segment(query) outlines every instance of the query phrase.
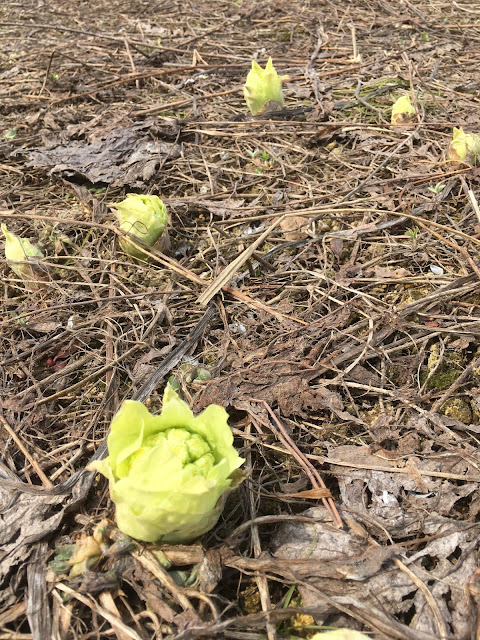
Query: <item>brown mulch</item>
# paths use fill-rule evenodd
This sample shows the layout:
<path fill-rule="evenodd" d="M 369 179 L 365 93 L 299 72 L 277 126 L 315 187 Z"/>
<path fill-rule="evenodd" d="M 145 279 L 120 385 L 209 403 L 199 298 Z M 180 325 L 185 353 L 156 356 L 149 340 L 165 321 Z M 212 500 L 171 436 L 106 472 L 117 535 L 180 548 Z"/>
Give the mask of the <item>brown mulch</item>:
<path fill-rule="evenodd" d="M 323 626 L 356 629 L 379 639 L 478 638 L 478 516 L 480 407 L 479 168 L 447 162 L 453 126 L 479 134 L 480 9 L 465 0 L 361 1 L 202 0 L 198 3 L 152 0 L 70 3 L 59 0 L 6 0 L 0 7 L 0 222 L 40 246 L 45 256 L 35 267 L 40 284 L 31 293 L 3 259 L 0 331 L 0 639 L 137 638 L 309 638 Z M 169 376 L 196 412 L 213 402 L 228 408 L 237 446 L 247 461 L 248 478 L 229 499 L 219 525 L 194 546 L 163 548 L 162 565 L 157 548 L 125 541 L 114 525 L 114 513 L 104 481 L 83 470 L 89 459 L 103 455 L 110 421 L 123 399 L 135 397 L 157 412 Z M 152 249 L 149 263 L 136 263 L 120 250 L 111 204 L 131 192 L 159 194 L 170 211 L 169 248 Z M 264 64 L 271 55 L 280 74 L 289 74 L 283 111 L 250 117 L 241 90 L 253 58 Z M 75 578 L 57 569 L 62 550 L 83 540 L 106 518 L 106 542 L 101 559 Z M 391 103 L 407 92 L 418 110 L 417 122 L 391 126 Z M 197 369 L 208 369 L 210 381 L 197 378 Z"/>

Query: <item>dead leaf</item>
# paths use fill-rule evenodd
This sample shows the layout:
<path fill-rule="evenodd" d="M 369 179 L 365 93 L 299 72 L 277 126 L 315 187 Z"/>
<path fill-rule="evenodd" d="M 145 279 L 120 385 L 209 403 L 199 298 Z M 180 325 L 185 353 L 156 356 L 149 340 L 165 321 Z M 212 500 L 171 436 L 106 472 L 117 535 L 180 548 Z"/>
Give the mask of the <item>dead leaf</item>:
<path fill-rule="evenodd" d="M 334 237 L 330 239 L 330 241 L 331 249 L 336 257 L 340 257 L 341 254 L 343 250 L 344 244 L 342 239 Z"/>
<path fill-rule="evenodd" d="M 44 322 L 36 322 L 28 323 L 28 329 L 42 334 L 53 332 L 63 327 L 60 323 L 52 321 L 46 321 Z"/>
<path fill-rule="evenodd" d="M 368 369 L 362 365 L 358 364 L 352 369 L 348 373 L 346 377 L 360 383 L 364 385 L 378 387 L 381 385 L 381 380 L 380 376 L 372 370 Z"/>
<path fill-rule="evenodd" d="M 180 154 L 180 145 L 164 141 L 165 133 L 155 125 L 155 121 L 151 119 L 146 121 L 115 128 L 105 134 L 99 130 L 98 139 L 90 142 L 70 140 L 65 143 L 60 138 L 49 140 L 48 145 L 39 148 L 22 151 L 29 159 L 25 166 L 44 167 L 50 169 L 50 174 L 61 174 L 68 177 L 79 176 L 93 183 L 107 183 L 113 186 L 143 186 L 166 161 L 177 158 Z"/>
<path fill-rule="evenodd" d="M 338 627 L 354 621 L 335 608 L 335 602 L 352 605 L 357 610 L 368 610 L 370 619 L 381 618 L 380 612 L 387 612 L 398 631 L 408 614 L 409 623 L 401 637 L 413 638 L 415 630 L 438 637 L 435 619 L 422 591 L 409 575 L 390 561 L 393 555 L 408 556 L 408 567 L 422 583 L 428 580 L 428 587 L 445 621 L 450 625 L 453 637 L 459 640 L 469 640 L 475 610 L 465 591 L 476 568 L 476 540 L 479 526 L 463 525 L 452 519 L 429 519 L 430 530 L 439 534 L 424 543 L 420 551 L 409 552 L 400 547 L 387 544 L 372 547 L 367 536 L 356 534 L 368 528 L 370 536 L 378 534 L 377 524 L 371 519 L 360 520 L 357 526 L 351 526 L 356 519 L 350 510 L 343 530 L 332 526 L 329 515 L 323 507 L 315 507 L 304 512 L 302 516 L 311 518 L 312 522 L 289 522 L 282 525 L 274 535 L 271 545 L 275 557 L 269 565 L 265 561 L 262 566 L 263 571 L 271 571 L 288 579 L 301 579 L 298 589 L 304 604 L 309 606 L 318 624 L 327 624 Z M 322 594 L 328 596 L 329 602 L 322 598 Z M 308 575 L 308 585 L 303 584 Z"/>
<path fill-rule="evenodd" d="M 375 277 L 385 279 L 398 279 L 405 278 L 413 276 L 407 269 L 401 268 L 394 269 L 382 267 L 377 265 L 374 270 Z"/>
<path fill-rule="evenodd" d="M 239 217 L 244 215 L 243 208 L 245 201 L 244 199 L 227 199 L 229 200 L 215 202 L 207 201 L 198 201 L 198 203 L 203 205 L 209 212 L 223 219 L 221 220 Z"/>
<path fill-rule="evenodd" d="M 285 240 L 289 242 L 294 242 L 306 239 L 308 235 L 305 230 L 309 219 L 304 216 L 291 216 L 286 218 L 279 224 L 284 234 Z"/>
<path fill-rule="evenodd" d="M 205 552 L 205 554 L 201 562 L 198 567 L 197 577 L 199 581 L 202 591 L 206 593 L 211 593 L 221 579 L 222 575 L 222 563 L 220 554 L 218 550 L 213 549 Z"/>

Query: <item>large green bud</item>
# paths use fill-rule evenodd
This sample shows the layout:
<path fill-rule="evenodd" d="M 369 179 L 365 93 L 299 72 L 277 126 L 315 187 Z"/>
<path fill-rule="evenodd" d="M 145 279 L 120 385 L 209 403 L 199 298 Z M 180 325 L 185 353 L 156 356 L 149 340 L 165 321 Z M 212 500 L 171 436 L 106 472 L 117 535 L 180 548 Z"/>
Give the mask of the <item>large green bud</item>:
<path fill-rule="evenodd" d="M 0 228 L 5 238 L 5 246 L 4 250 L 6 259 L 10 268 L 22 279 L 30 290 L 34 290 L 40 287 L 42 278 L 39 272 L 35 268 L 36 259 L 45 257 L 41 251 L 27 239 L 18 236 L 9 231 L 5 224 L 1 224 Z"/>
<path fill-rule="evenodd" d="M 274 110 L 283 105 L 282 82 L 288 79 L 288 76 L 279 76 L 273 65 L 271 56 L 263 70 L 256 61 L 252 61 L 252 67 L 247 77 L 243 90 L 245 100 L 250 111 L 254 116 L 267 110 Z"/>
<path fill-rule="evenodd" d="M 456 163 L 461 163 L 477 165 L 480 157 L 480 134 L 475 134 L 465 133 L 462 127 L 458 128 L 453 127 L 453 134 L 448 153 L 449 160 Z"/>
<path fill-rule="evenodd" d="M 126 199 L 119 203 L 110 205 L 117 210 L 116 213 L 121 229 L 137 237 L 149 246 L 153 246 L 161 236 L 168 223 L 168 216 L 166 206 L 158 196 L 152 195 L 128 194 Z M 145 253 L 133 245 L 128 238 L 120 238 L 120 245 L 125 252 L 133 257 L 144 259 L 148 257 Z"/>
<path fill-rule="evenodd" d="M 99 471 L 109 480 L 111 497 L 116 506 L 117 528 L 131 537 L 150 542 L 183 543 L 190 542 L 212 528 L 221 514 L 227 494 L 241 481 L 242 475 L 237 470 L 244 462 L 233 446 L 233 436 L 227 421 L 229 416 L 221 406 L 210 405 L 197 418 L 171 387 L 167 386 L 164 393 L 162 413 L 156 416 L 151 414 L 141 402 L 126 400 L 112 420 L 108 444 L 109 455 L 105 460 L 92 463 L 89 468 Z"/>

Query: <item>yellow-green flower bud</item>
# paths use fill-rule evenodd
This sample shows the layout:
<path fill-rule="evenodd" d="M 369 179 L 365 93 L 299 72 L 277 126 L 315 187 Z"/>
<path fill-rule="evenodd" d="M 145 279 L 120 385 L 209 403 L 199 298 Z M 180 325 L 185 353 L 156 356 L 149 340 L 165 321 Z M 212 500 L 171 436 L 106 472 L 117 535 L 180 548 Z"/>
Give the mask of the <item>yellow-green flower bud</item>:
<path fill-rule="evenodd" d="M 166 431 L 165 433 L 168 446 L 172 452 L 176 454 L 180 459 L 183 465 L 190 463 L 187 443 L 190 433 L 185 429 L 177 428 L 173 428 Z"/>
<path fill-rule="evenodd" d="M 464 132 L 462 127 L 453 129 L 453 134 L 448 153 L 448 158 L 451 162 L 471 164 L 474 165 L 478 164 L 478 160 L 480 155 L 480 134 L 469 134 Z"/>
<path fill-rule="evenodd" d="M 101 554 L 101 550 L 97 541 L 91 536 L 82 536 L 76 544 L 74 552 L 70 558 L 69 563 L 72 566 L 82 562 L 86 559 L 92 557 L 99 557 Z"/>
<path fill-rule="evenodd" d="M 243 90 L 245 100 L 250 111 L 254 116 L 267 110 L 273 110 L 283 105 L 282 82 L 288 79 L 288 75 L 279 77 L 270 57 L 264 70 L 256 61 L 252 61 L 252 67 L 247 77 Z"/>
<path fill-rule="evenodd" d="M 152 195 L 128 194 L 126 199 L 119 203 L 110 205 L 117 210 L 116 213 L 121 229 L 135 236 L 148 245 L 153 246 L 161 236 L 168 223 L 168 216 L 166 206 L 158 196 Z M 120 245 L 125 252 L 133 257 L 144 259 L 148 257 L 144 252 L 137 248 L 130 242 L 128 238 L 120 238 Z"/>
<path fill-rule="evenodd" d="M 416 111 L 408 95 L 404 95 L 399 98 L 395 102 L 392 107 L 391 122 L 393 124 L 403 124 L 415 121 Z"/>
<path fill-rule="evenodd" d="M 111 498 L 116 506 L 116 517 L 118 528 L 127 535 L 145 541 L 175 543 L 190 542 L 212 528 L 216 523 L 222 511 L 226 495 L 243 479 L 237 469 L 244 463 L 233 446 L 233 436 L 227 422 L 228 415 L 222 407 L 211 405 L 196 417 L 168 384 L 164 393 L 162 413 L 157 416 L 151 415 L 141 402 L 125 401 L 112 421 L 108 444 L 109 455 L 105 460 L 92 463 L 88 469 L 97 470 L 109 479 Z"/>
<path fill-rule="evenodd" d="M 188 451 L 189 457 L 191 461 L 196 461 L 201 458 L 205 455 L 211 453 L 211 449 L 207 441 L 198 434 L 190 433 L 186 442 Z"/>
<path fill-rule="evenodd" d="M 4 252 L 9 266 L 25 283 L 31 290 L 35 290 L 40 279 L 39 274 L 35 272 L 32 259 L 45 257 L 41 251 L 27 239 L 22 238 L 9 231 L 5 224 L 1 224 L 0 228 L 5 238 L 5 245 Z"/>

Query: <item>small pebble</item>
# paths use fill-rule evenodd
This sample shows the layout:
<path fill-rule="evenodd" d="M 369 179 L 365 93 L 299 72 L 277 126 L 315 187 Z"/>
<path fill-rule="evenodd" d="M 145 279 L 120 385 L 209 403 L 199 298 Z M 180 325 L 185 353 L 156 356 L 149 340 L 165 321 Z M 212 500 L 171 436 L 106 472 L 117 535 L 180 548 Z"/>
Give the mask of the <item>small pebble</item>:
<path fill-rule="evenodd" d="M 444 274 L 444 270 L 442 267 L 435 265 L 431 264 L 430 266 L 429 264 L 429 268 L 432 273 L 436 275 L 442 275 Z"/>
<path fill-rule="evenodd" d="M 245 334 L 247 330 L 246 331 L 246 327 L 241 323 L 235 322 L 228 325 L 229 329 L 232 333 L 243 334 Z"/>

